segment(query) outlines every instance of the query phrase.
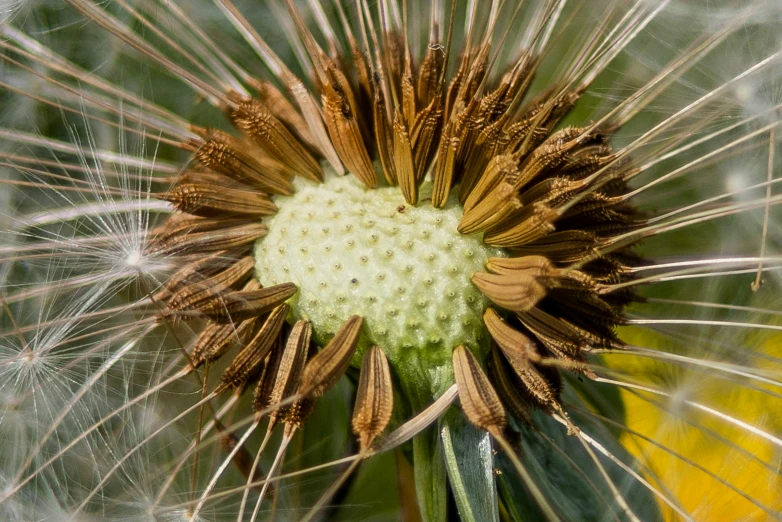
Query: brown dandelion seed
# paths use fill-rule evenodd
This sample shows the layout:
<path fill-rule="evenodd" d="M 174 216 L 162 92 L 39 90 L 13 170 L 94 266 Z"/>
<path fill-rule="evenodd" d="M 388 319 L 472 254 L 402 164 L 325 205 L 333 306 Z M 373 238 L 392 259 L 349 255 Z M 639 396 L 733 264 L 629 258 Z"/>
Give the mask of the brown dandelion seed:
<path fill-rule="evenodd" d="M 206 300 L 195 310 L 193 316 L 202 316 L 219 323 L 237 323 L 263 314 L 293 296 L 298 291 L 294 283 L 284 283 L 275 286 L 253 290 L 230 291 Z"/>
<path fill-rule="evenodd" d="M 196 143 L 197 149 L 195 156 L 200 164 L 224 175 L 231 179 L 254 186 L 269 194 L 291 194 L 293 190 L 289 169 L 246 139 L 237 138 L 223 131 L 205 130 L 202 134 L 206 140 L 201 143 Z"/>
<path fill-rule="evenodd" d="M 248 256 L 239 260 L 228 268 L 210 277 L 184 286 L 172 294 L 167 304 L 173 310 L 197 310 L 221 295 L 225 292 L 230 291 L 231 287 L 242 281 L 248 277 L 254 262 L 252 257 Z"/>
<path fill-rule="evenodd" d="M 458 345 L 453 352 L 453 359 L 454 373 L 459 392 L 459 397 L 464 413 L 470 421 L 479 428 L 497 434 L 501 433 L 507 422 L 504 408 L 497 394 L 473 354 L 464 345 Z"/>
<path fill-rule="evenodd" d="M 312 326 L 309 322 L 300 320 L 293 326 L 286 343 L 275 347 L 267 362 L 263 375 L 255 392 L 253 405 L 254 411 L 259 412 L 273 405 L 279 404 L 295 392 L 299 384 L 306 360 L 312 332 Z M 279 417 L 284 417 L 288 407 L 281 407 L 273 410 L 269 415 L 269 430 L 273 429 Z"/>
<path fill-rule="evenodd" d="M 327 127 L 335 149 L 348 169 L 353 173 L 369 188 L 375 187 L 377 183 L 376 175 L 359 127 L 356 114 L 357 108 L 355 98 L 345 76 L 333 67 L 326 70 L 327 80 L 324 86 L 323 103 L 323 110 Z"/>
<path fill-rule="evenodd" d="M 210 277 L 223 269 L 231 267 L 236 261 L 238 256 L 227 251 L 218 251 L 211 254 L 204 256 L 198 258 L 181 266 L 175 273 L 164 282 L 165 288 L 170 292 L 175 292 L 183 287 L 203 280 Z"/>
<path fill-rule="evenodd" d="M 248 223 L 244 220 L 237 222 L 215 220 L 215 222 L 206 222 L 194 221 L 193 224 L 198 224 L 205 228 L 214 227 L 214 230 L 202 231 L 191 231 L 183 233 L 175 233 L 165 230 L 163 236 L 153 242 L 152 253 L 161 254 L 192 255 L 232 249 L 249 245 L 265 235 L 268 230 L 265 224 L 257 223 Z"/>
<path fill-rule="evenodd" d="M 366 451 L 380 434 L 384 431 L 390 421 L 393 410 L 393 394 L 390 369 L 386 356 L 378 346 L 372 346 L 364 356 L 361 370 L 352 422 L 353 432 L 357 435 L 362 453 Z"/>
<path fill-rule="evenodd" d="M 262 327 L 235 358 L 221 376 L 222 383 L 220 387 L 224 389 L 228 387 L 236 388 L 250 380 L 258 373 L 260 366 L 271 350 L 274 342 L 279 334 L 289 311 L 289 305 L 283 304 L 274 309 L 264 323 Z"/>
<path fill-rule="evenodd" d="M 298 391 L 301 395 L 318 397 L 333 386 L 346 370 L 349 364 L 357 345 L 360 331 L 363 324 L 363 318 L 359 316 L 352 316 L 346 321 L 328 344 L 314 357 L 309 361 L 304 370 Z"/>
<path fill-rule="evenodd" d="M 269 109 L 258 99 L 250 98 L 246 99 L 238 99 L 238 106 L 229 110 L 230 115 L 235 126 L 240 129 L 268 154 L 276 160 L 285 168 L 289 169 L 290 175 L 301 175 L 316 181 L 322 180 L 322 171 L 317 161 L 307 149 Z"/>
<path fill-rule="evenodd" d="M 177 183 L 163 198 L 175 205 L 178 210 L 200 216 L 211 217 L 216 215 L 239 214 L 256 217 L 273 214 L 278 208 L 266 195 L 259 191 L 251 191 L 203 183 Z"/>
<path fill-rule="evenodd" d="M 508 275 L 481 273 L 475 273 L 472 278 L 473 283 L 488 297 L 494 302 L 501 307 L 518 312 L 522 312 L 532 309 L 546 294 L 545 288 L 536 281 L 534 277 L 519 275 Z"/>

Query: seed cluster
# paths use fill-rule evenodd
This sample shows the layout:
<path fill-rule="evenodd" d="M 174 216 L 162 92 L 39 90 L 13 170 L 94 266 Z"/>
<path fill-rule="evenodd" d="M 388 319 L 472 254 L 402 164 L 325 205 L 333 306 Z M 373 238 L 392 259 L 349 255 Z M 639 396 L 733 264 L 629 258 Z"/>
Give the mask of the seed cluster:
<path fill-rule="evenodd" d="M 642 221 L 625 197 L 633 170 L 625 157 L 611 149 L 610 138 L 617 126 L 607 119 L 591 126 L 565 128 L 560 124 L 587 87 L 577 75 L 540 93 L 529 93 L 540 60 L 533 49 L 525 49 L 501 71 L 492 71 L 491 30 L 455 54 L 435 26 L 425 55 L 417 64 L 403 35 L 391 29 L 372 35 L 374 58 L 350 37 L 350 53 L 324 52 L 310 34 L 293 2 L 286 2 L 303 47 L 309 55 L 317 97 L 279 63 L 279 77 L 287 93 L 269 82 L 251 81 L 252 94 L 216 93 L 237 133 L 193 126 L 195 136 L 181 145 L 195 154 L 193 163 L 163 197 L 179 210 L 157 233 L 152 251 L 182 261 L 179 269 L 155 298 L 166 306 L 159 316 L 166 320 L 201 319 L 206 323 L 190 353 L 192 367 L 214 362 L 237 348 L 216 392 L 256 385 L 254 405 L 258 415 L 284 400 L 269 426 L 284 422 L 286 441 L 304 423 L 318 397 L 336 382 L 352 362 L 363 369 L 353 425 L 364 454 L 391 419 L 391 372 L 401 379 L 405 394 L 412 388 L 408 381 L 453 375 L 459 385 L 463 408 L 471 422 L 499 437 L 509 413 L 520 422 L 531 422 L 530 408 L 560 413 L 561 370 L 592 378 L 584 357 L 592 348 L 621 346 L 613 328 L 622 322 L 622 308 L 634 297 L 627 284 L 637 260 L 626 238 Z M 336 177 L 348 170 L 356 179 Z M 381 175 L 389 187 L 377 188 Z M 284 319 L 299 319 L 292 329 Z"/>

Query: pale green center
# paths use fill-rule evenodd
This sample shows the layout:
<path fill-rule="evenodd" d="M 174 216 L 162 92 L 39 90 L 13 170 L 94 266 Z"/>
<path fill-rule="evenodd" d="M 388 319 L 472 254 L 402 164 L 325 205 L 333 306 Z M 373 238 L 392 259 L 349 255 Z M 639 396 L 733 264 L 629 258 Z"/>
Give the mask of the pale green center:
<path fill-rule="evenodd" d="M 296 181 L 296 193 L 289 197 L 276 197 L 279 213 L 264 221 L 269 227 L 268 235 L 258 242 L 255 251 L 257 277 L 264 286 L 290 281 L 298 285 L 299 293 L 290 300 L 294 319 L 307 319 L 312 322 L 316 341 L 322 344 L 328 341 L 351 314 L 364 316 L 365 325 L 356 361 L 372 343 L 382 347 L 398 371 L 431 381 L 431 371 L 435 367 L 450 363 L 452 347 L 463 343 L 475 351 L 482 351 L 487 337 L 481 318 L 489 302 L 470 281 L 473 273 L 484 270 L 487 257 L 501 255 L 501 250 L 485 247 L 478 236 L 463 236 L 456 231 L 463 209 L 453 197 L 443 209 L 435 209 L 426 200 L 413 207 L 406 204 L 399 188 L 364 189 L 352 176 L 330 176 L 325 183 L 317 184 L 303 180 Z"/>

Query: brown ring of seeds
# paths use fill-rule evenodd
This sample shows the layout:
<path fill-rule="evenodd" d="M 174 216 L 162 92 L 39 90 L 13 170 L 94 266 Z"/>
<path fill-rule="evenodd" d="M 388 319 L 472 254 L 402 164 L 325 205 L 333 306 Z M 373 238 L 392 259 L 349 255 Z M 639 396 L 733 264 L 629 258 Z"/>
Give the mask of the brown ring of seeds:
<path fill-rule="evenodd" d="M 592 347 L 612 347 L 621 344 L 612 329 L 622 322 L 622 307 L 633 299 L 632 289 L 613 292 L 613 285 L 627 281 L 636 259 L 627 247 L 601 254 L 614 238 L 636 228 L 640 218 L 622 198 L 633 167 L 613 153 L 608 140 L 616 125 L 610 122 L 599 128 L 557 127 L 582 95 L 584 85 L 568 90 L 556 84 L 527 102 L 528 89 L 534 79 L 540 57 L 524 51 L 503 70 L 496 70 L 488 35 L 459 57 L 455 72 L 449 78 L 450 36 L 444 47 L 435 35 L 418 63 L 401 33 L 383 30 L 374 59 L 351 37 L 349 56 L 334 45 L 325 53 L 306 29 L 293 2 L 287 2 L 304 48 L 311 59 L 313 94 L 287 69 L 279 74 L 285 93 L 269 82 L 250 80 L 254 95 L 227 91 L 220 102 L 238 134 L 192 126 L 196 137 L 181 146 L 194 152 L 194 161 L 162 197 L 173 204 L 177 212 L 155 232 L 149 251 L 179 262 L 176 271 L 156 296 L 167 305 L 160 319 L 198 319 L 206 322 L 191 351 L 194 365 L 218 360 L 237 344 L 242 347 L 223 375 L 221 388 L 244 388 L 259 379 L 253 406 L 259 413 L 297 395 L 295 402 L 271 412 L 270 430 L 281 419 L 292 431 L 304 422 L 319 397 L 337 382 L 353 359 L 363 322 L 359 315 L 348 318 L 331 342 L 306 362 L 314 326 L 301 320 L 291 328 L 284 324 L 296 286 L 289 282 L 263 289 L 251 275 L 253 262 L 247 251 L 268 232 L 261 220 L 277 211 L 273 196 L 293 194 L 295 175 L 317 182 L 325 179 L 321 163 L 325 158 L 341 175 L 342 164 L 368 188 L 377 186 L 376 160 L 389 184 L 398 184 L 408 205 L 420 204 L 421 185 L 429 172 L 433 181 L 431 205 L 442 208 L 454 192 L 465 209 L 457 230 L 464 234 L 481 233 L 484 244 L 505 249 L 512 257 L 490 258 L 485 271 L 473 274 L 471 282 L 497 306 L 485 311 L 484 323 L 493 339 L 489 361 L 491 381 L 471 351 L 462 345 L 453 350 L 453 364 L 464 413 L 477 426 L 499 434 L 506 422 L 503 402 L 519 420 L 531 423 L 530 406 L 557 412 L 561 368 L 591 376 L 583 357 Z M 352 427 L 365 451 L 387 426 L 393 409 L 390 362 L 376 345 L 364 354 Z"/>

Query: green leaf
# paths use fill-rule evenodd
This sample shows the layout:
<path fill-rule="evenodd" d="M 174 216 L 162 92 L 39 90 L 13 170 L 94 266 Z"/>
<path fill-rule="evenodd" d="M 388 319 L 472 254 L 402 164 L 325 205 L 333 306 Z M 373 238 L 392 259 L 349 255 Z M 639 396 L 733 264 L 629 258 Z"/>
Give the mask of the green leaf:
<path fill-rule="evenodd" d="M 448 476 L 462 522 L 490 522 L 499 520 L 491 441 L 489 434 L 478 429 L 466 421 L 458 409 L 452 407 L 440 422 L 440 430 Z"/>

